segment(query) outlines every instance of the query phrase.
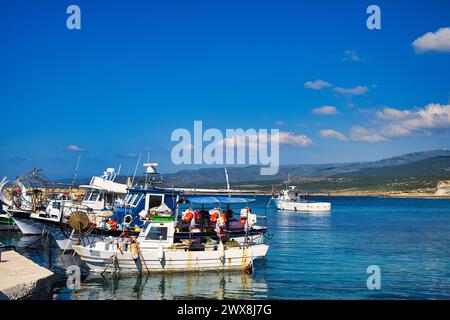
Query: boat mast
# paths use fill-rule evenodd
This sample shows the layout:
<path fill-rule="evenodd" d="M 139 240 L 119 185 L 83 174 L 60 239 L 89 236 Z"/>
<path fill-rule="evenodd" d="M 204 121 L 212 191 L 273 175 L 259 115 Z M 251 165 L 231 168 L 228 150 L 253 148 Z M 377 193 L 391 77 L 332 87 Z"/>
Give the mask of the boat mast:
<path fill-rule="evenodd" d="M 75 185 L 76 180 L 78 172 L 79 165 L 81 157 L 81 154 L 79 154 L 76 166 L 73 177 L 71 184 L 70 190 L 72 190 L 72 189 Z"/>
<path fill-rule="evenodd" d="M 227 188 L 228 192 L 228 196 L 231 197 L 230 189 L 229 178 L 226 166 L 224 169 L 225 173 Z"/>
<path fill-rule="evenodd" d="M 135 177 L 137 172 L 138 167 L 140 162 L 141 157 L 141 153 L 140 152 L 138 159 L 138 161 L 137 161 L 134 173 L 131 184 L 133 187 Z"/>
<path fill-rule="evenodd" d="M 289 188 L 289 172 L 287 175 L 286 186 L 286 190 L 290 189 Z"/>

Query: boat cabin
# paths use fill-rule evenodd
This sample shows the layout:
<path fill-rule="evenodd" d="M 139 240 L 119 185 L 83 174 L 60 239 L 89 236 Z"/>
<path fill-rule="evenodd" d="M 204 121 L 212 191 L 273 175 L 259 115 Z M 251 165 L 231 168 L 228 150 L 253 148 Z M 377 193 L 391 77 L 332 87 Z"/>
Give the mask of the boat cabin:
<path fill-rule="evenodd" d="M 302 192 L 295 187 L 296 186 L 291 186 L 290 189 L 281 191 L 279 197 L 278 195 L 278 199 L 286 201 L 297 202 L 301 201 L 301 198 Z"/>
<path fill-rule="evenodd" d="M 142 248 L 148 247 L 152 244 L 162 244 L 165 246 L 171 246 L 174 242 L 174 236 L 175 230 L 173 217 L 154 217 L 153 219 L 145 222 L 139 235 L 138 240 L 141 244 Z"/>
<path fill-rule="evenodd" d="M 144 221 L 156 215 L 163 216 L 171 216 L 176 213 L 179 196 L 179 192 L 170 189 L 154 188 L 150 189 L 140 188 L 129 188 L 128 193 L 124 200 L 124 204 L 115 208 L 114 215 L 115 220 L 120 222 L 130 218 L 131 217 L 135 226 L 142 227 Z"/>
<path fill-rule="evenodd" d="M 114 181 L 116 177 L 116 173 L 114 168 L 109 168 L 99 177 L 92 177 L 89 185 L 80 185 L 80 188 L 87 190 L 84 198 L 81 204 L 93 210 L 93 211 L 110 210 L 117 204 L 122 203 L 124 198 L 127 193 L 127 186 L 124 184 L 118 183 Z"/>

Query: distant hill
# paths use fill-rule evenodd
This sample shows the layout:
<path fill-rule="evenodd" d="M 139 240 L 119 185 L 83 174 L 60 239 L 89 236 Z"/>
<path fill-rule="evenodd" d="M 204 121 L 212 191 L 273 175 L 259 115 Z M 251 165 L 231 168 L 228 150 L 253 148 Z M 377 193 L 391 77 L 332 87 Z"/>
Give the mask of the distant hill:
<path fill-rule="evenodd" d="M 242 188 L 269 189 L 274 185 L 282 186 L 284 181 L 289 173 L 291 181 L 308 190 L 335 190 L 345 188 L 359 188 L 372 189 L 395 188 L 402 189 L 425 186 L 430 187 L 439 180 L 450 179 L 449 166 L 450 150 L 433 150 L 406 154 L 371 162 L 334 163 L 313 165 L 304 164 L 294 165 L 281 165 L 277 175 L 271 176 L 260 176 L 260 166 L 236 167 L 227 167 L 231 188 Z M 174 180 L 177 187 L 218 188 L 226 188 L 224 168 L 204 168 L 196 170 L 183 170 L 169 174 L 163 174 L 167 186 L 171 185 Z M 78 184 L 88 184 L 90 179 L 78 179 Z M 126 176 L 119 176 L 116 181 L 126 183 Z"/>
<path fill-rule="evenodd" d="M 302 188 L 309 190 L 324 191 L 353 189 L 373 191 L 401 191 L 423 189 L 431 189 L 436 187 L 438 181 L 445 180 L 450 180 L 450 156 L 441 156 L 398 165 L 388 166 L 373 168 L 368 168 L 349 173 L 336 175 L 328 178 L 317 181 L 303 181 L 297 180 L 297 184 Z"/>
<path fill-rule="evenodd" d="M 231 167 L 227 168 L 231 185 L 251 184 L 264 185 L 272 184 L 277 181 L 285 180 L 288 174 L 293 179 L 300 178 L 307 179 L 320 178 L 324 179 L 342 175 L 347 173 L 360 172 L 366 169 L 372 169 L 388 167 L 407 164 L 427 159 L 439 157 L 450 157 L 450 150 L 434 150 L 407 154 L 371 162 L 334 163 L 314 165 L 281 165 L 278 174 L 273 176 L 260 176 L 260 166 L 238 167 Z M 223 168 L 205 168 L 197 170 L 183 170 L 173 174 L 164 174 L 165 178 L 171 180 L 175 177 L 176 185 L 184 187 L 225 187 L 225 178 Z"/>

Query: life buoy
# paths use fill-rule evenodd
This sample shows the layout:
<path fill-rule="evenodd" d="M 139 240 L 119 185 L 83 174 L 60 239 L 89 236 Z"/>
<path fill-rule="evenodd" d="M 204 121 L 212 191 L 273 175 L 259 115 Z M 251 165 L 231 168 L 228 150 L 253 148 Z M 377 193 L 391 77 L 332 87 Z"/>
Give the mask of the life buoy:
<path fill-rule="evenodd" d="M 243 217 L 240 218 L 240 223 L 245 225 L 247 220 L 247 218 Z"/>
<path fill-rule="evenodd" d="M 123 220 L 124 227 L 125 226 L 130 226 L 133 221 L 133 217 L 130 215 L 126 215 Z"/>
<path fill-rule="evenodd" d="M 196 221 L 200 220 L 200 213 L 197 211 L 195 211 L 194 214 L 194 218 Z"/>
<path fill-rule="evenodd" d="M 215 223 L 217 220 L 219 216 L 219 214 L 217 213 L 213 213 L 210 217 L 210 221 L 213 223 Z"/>
<path fill-rule="evenodd" d="M 213 209 L 209 211 L 210 219 L 210 220 L 212 223 L 216 223 L 217 220 L 219 216 L 220 212 L 220 211 L 216 209 Z"/>
<path fill-rule="evenodd" d="M 118 229 L 117 222 L 114 220 L 110 220 L 106 223 L 110 226 L 110 230 L 115 231 Z"/>
<path fill-rule="evenodd" d="M 216 222 L 219 227 L 223 226 L 225 224 L 226 220 L 222 215 L 220 215 Z"/>
<path fill-rule="evenodd" d="M 251 208 L 247 207 L 242 209 L 241 208 L 240 216 L 243 217 L 247 217 L 249 213 L 250 215 L 251 211 Z"/>
<path fill-rule="evenodd" d="M 188 222 L 188 223 L 192 220 L 193 214 L 193 212 L 187 210 L 182 213 L 182 220 Z"/>

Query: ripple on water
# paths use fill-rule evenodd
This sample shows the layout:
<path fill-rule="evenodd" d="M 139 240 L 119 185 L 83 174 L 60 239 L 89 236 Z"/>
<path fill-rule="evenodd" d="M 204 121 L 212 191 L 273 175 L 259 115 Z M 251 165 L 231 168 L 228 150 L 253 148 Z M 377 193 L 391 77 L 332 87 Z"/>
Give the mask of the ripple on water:
<path fill-rule="evenodd" d="M 356 197 L 332 197 L 333 211 L 325 214 L 311 214 L 268 210 L 270 233 L 274 234 L 267 257 L 255 262 L 255 273 L 251 276 L 241 273 L 219 273 L 105 277 L 83 271 L 81 288 L 75 291 L 65 288 L 66 279 L 65 270 L 68 265 L 82 263 L 78 258 L 65 255 L 64 259 L 59 259 L 59 251 L 54 247 L 45 246 L 40 238 L 23 237 L 16 233 L 0 233 L 0 241 L 6 244 L 16 244 L 22 254 L 57 273 L 54 299 L 300 299 L 450 299 L 450 209 L 450 200 L 387 199 Z M 368 265 L 378 265 L 381 269 L 381 291 L 372 291 L 366 288 Z M 269 198 L 259 198 L 254 207 L 254 212 L 263 212 Z"/>

